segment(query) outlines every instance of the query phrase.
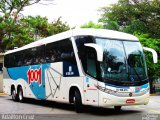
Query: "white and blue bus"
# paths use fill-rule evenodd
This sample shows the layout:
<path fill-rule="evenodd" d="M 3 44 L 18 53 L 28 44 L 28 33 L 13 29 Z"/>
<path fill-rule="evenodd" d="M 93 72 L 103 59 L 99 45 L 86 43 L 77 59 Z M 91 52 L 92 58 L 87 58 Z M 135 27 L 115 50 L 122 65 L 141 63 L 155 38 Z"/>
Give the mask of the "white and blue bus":
<path fill-rule="evenodd" d="M 77 112 L 82 112 L 82 105 L 88 105 L 102 107 L 114 106 L 115 109 L 120 110 L 121 106 L 138 105 L 143 105 L 149 103 L 149 81 L 147 75 L 147 69 L 143 49 L 138 39 L 134 36 L 129 34 L 116 31 L 100 29 L 74 29 L 39 40 L 19 48 L 6 52 L 4 58 L 4 92 L 12 96 L 12 100 L 23 102 L 25 98 L 32 98 L 42 100 L 47 100 L 65 103 L 73 103 Z M 157 61 L 155 51 L 149 48 L 145 48 L 153 53 L 155 62 Z"/>

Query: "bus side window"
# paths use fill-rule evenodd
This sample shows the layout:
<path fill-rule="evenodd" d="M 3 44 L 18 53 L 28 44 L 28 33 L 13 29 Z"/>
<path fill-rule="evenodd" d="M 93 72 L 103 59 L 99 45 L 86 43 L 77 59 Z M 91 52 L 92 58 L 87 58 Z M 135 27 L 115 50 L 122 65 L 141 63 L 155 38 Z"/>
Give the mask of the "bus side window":
<path fill-rule="evenodd" d="M 32 57 L 33 59 L 34 57 L 33 61 L 33 64 L 40 64 L 45 63 L 45 54 L 44 56 L 45 52 L 45 46 L 43 45 L 44 46 L 40 46 L 36 47 L 35 51 L 32 53 L 34 53 Z"/>
<path fill-rule="evenodd" d="M 11 67 L 10 66 L 10 58 L 9 60 L 10 56 L 11 55 L 5 55 L 4 58 L 4 66 L 7 68 Z"/>
<path fill-rule="evenodd" d="M 96 52 L 93 48 L 89 48 L 88 50 L 87 48 L 87 57 L 86 55 L 87 59 L 87 71 L 86 72 L 90 75 L 95 78 L 97 78 L 97 74 L 96 65 L 96 60 L 97 60 L 96 56 Z"/>
<path fill-rule="evenodd" d="M 30 49 L 29 49 L 25 50 L 24 54 L 25 53 L 23 61 L 23 64 L 24 66 L 31 65 L 31 56 L 32 58 Z"/>
<path fill-rule="evenodd" d="M 61 56 L 61 61 L 66 61 L 73 64 L 76 64 L 75 56 L 74 53 L 72 43 L 70 39 L 68 39 L 60 41 L 60 51 L 61 55 L 60 58 Z"/>
<path fill-rule="evenodd" d="M 54 42 L 52 43 L 51 43 L 47 45 L 46 46 L 46 62 L 49 63 L 54 62 L 58 62 L 60 58 L 59 46 L 58 42 Z"/>
<path fill-rule="evenodd" d="M 15 58 L 14 53 L 13 53 L 9 55 L 10 63 L 9 62 L 10 66 L 8 67 L 15 67 Z"/>
<path fill-rule="evenodd" d="M 63 40 L 51 43 L 46 45 L 46 62 L 50 63 L 53 62 L 59 62 L 66 61 L 71 63 L 76 64 L 76 62 L 73 49 L 72 42 L 71 43 L 70 39 L 67 39 Z"/>
<path fill-rule="evenodd" d="M 78 54 L 80 59 L 82 63 L 83 69 L 85 73 L 95 78 L 97 78 L 98 77 L 97 72 L 97 66 L 96 68 L 97 64 L 96 52 L 93 48 L 85 47 L 84 44 L 87 43 L 92 43 L 94 42 L 94 38 L 91 36 L 77 36 L 76 38 L 75 36 L 76 42 L 76 43 L 78 50 Z"/>
<path fill-rule="evenodd" d="M 15 67 L 19 67 L 23 65 L 23 53 L 22 52 L 24 51 L 20 51 L 20 52 L 15 53 Z"/>

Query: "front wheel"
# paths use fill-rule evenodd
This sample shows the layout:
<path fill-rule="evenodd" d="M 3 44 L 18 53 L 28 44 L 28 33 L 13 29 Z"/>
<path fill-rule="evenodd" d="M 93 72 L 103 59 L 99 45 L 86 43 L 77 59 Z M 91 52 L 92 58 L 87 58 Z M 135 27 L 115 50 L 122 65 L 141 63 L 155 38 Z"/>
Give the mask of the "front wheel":
<path fill-rule="evenodd" d="M 121 108 L 123 107 L 119 106 L 114 106 L 115 111 L 121 111 Z"/>
<path fill-rule="evenodd" d="M 82 111 L 82 102 L 80 93 L 77 89 L 75 92 L 74 100 L 75 110 L 77 113 L 81 113 Z"/>

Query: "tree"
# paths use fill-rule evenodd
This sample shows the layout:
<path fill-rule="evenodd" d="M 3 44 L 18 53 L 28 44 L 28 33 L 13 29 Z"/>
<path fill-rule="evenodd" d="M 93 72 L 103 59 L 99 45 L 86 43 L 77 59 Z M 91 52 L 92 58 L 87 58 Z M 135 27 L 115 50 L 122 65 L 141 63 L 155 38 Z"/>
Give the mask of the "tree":
<path fill-rule="evenodd" d="M 46 17 L 36 16 L 37 17 L 30 16 L 28 16 L 26 17 L 21 20 L 21 24 L 27 28 L 30 29 L 30 33 L 32 36 L 34 40 L 34 41 L 39 39 L 40 38 L 46 37 L 51 35 L 49 31 L 50 31 L 49 27 L 50 23 L 49 25 L 48 20 Z"/>
<path fill-rule="evenodd" d="M 59 18 L 51 23 L 49 23 L 47 18 L 45 17 L 35 16 L 37 17 L 28 16 L 21 19 L 19 19 L 18 23 L 14 24 L 11 24 L 13 25 L 9 27 L 6 25 L 7 26 L 2 25 L 6 28 L 6 30 L 9 34 L 7 36 L 3 36 L 3 49 L 13 49 L 15 47 L 20 47 L 27 44 L 39 39 L 50 36 L 57 33 L 65 31 L 70 29 L 66 22 L 62 22 L 61 19 L 62 18 Z M 13 20 L 12 18 L 11 20 Z M 1 23 L 0 25 L 1 27 Z"/>
<path fill-rule="evenodd" d="M 0 11 L 4 16 L 5 14 L 6 18 L 13 16 L 14 16 L 15 21 L 16 19 L 17 18 L 19 13 L 23 10 L 24 7 L 32 5 L 37 3 L 41 4 L 45 4 L 44 2 L 48 1 L 47 2 L 49 1 L 47 0 L 1 0 L 0 3 Z M 53 1 L 55 0 L 50 0 L 50 2 Z"/>
<path fill-rule="evenodd" d="M 135 32 L 138 33 L 147 33 L 147 28 L 146 24 L 142 21 L 138 20 L 133 20 L 135 21 L 131 21 L 130 25 L 129 25 L 121 31 L 129 33 L 134 34 Z"/>
<path fill-rule="evenodd" d="M 160 47 L 159 49 L 160 43 L 160 39 L 151 38 L 148 34 L 136 34 L 136 35 L 139 39 L 143 46 L 151 48 L 155 50 L 158 54 L 159 57 L 160 55 Z M 150 53 L 146 52 L 145 51 L 147 63 L 149 69 L 148 74 L 148 75 L 152 77 L 152 76 L 156 77 L 160 75 L 160 60 L 158 60 L 158 63 L 154 64 L 153 65 L 153 61 L 152 54 L 149 52 Z"/>
<path fill-rule="evenodd" d="M 108 23 L 103 25 L 103 28 L 113 30 L 119 30 L 120 27 L 116 21 L 108 21 Z"/>
<path fill-rule="evenodd" d="M 3 29 L 4 30 L 6 30 L 2 33 L 6 33 L 5 34 L 2 39 L 2 50 L 13 49 L 15 47 L 20 47 L 33 41 L 32 35 L 30 34 L 31 32 L 31 30 L 22 24 L 21 24 L 20 20 L 18 24 L 14 24 L 14 22 L 11 22 L 15 20 L 13 19 L 8 19 L 7 21 L 2 23 Z"/>
<path fill-rule="evenodd" d="M 119 30 L 127 32 L 132 33 L 135 31 L 141 32 L 142 33 L 146 33 L 153 37 L 158 38 L 160 35 L 160 21 L 159 23 L 160 17 L 160 1 L 158 0 L 119 0 L 119 2 L 108 7 L 105 7 L 101 9 L 102 13 L 101 17 L 99 21 L 104 23 L 104 25 L 111 24 L 111 21 L 115 21 L 120 26 Z M 134 31 L 133 29 L 134 27 Z M 139 27 L 140 26 L 142 27 Z"/>
<path fill-rule="evenodd" d="M 23 9 L 24 7 L 29 6 L 34 4 L 39 3 L 42 1 L 48 1 L 46 0 L 0 0 L 0 52 L 4 51 L 5 47 L 9 45 L 6 44 L 10 41 L 7 40 L 13 40 L 13 33 L 17 33 L 18 34 L 23 33 L 23 35 L 25 30 L 21 30 L 21 26 L 19 25 L 20 23 L 20 19 L 22 19 L 22 15 L 20 14 L 19 14 Z M 20 43 L 22 42 L 17 42 Z M 5 44 L 4 42 L 5 40 Z M 8 46 L 7 48 L 9 48 Z"/>
<path fill-rule="evenodd" d="M 71 29 L 67 23 L 66 22 L 62 22 L 61 17 L 57 18 L 59 19 L 53 21 L 50 25 L 49 27 L 50 29 L 50 35 L 56 34 L 62 32 L 66 31 L 70 29 Z"/>
<path fill-rule="evenodd" d="M 89 22 L 88 23 L 81 26 L 81 28 L 96 28 L 96 29 L 104 27 L 100 24 L 96 24 L 91 21 Z"/>
<path fill-rule="evenodd" d="M 0 3 L 0 48 L 0 52 L 4 51 L 5 50 L 12 49 L 15 47 L 20 47 L 34 41 L 39 39 L 45 37 L 65 31 L 70 29 L 69 24 L 68 26 L 66 22 L 62 22 L 61 19 L 61 17 L 51 23 L 49 23 L 47 18 L 45 17 L 36 16 L 36 17 L 29 16 L 25 17 L 21 14 L 20 13 L 23 9 L 24 7 L 38 3 L 43 4 L 47 4 L 48 2 L 48 0 L 1 0 Z M 50 0 L 50 2 L 52 1 L 54 0 Z"/>

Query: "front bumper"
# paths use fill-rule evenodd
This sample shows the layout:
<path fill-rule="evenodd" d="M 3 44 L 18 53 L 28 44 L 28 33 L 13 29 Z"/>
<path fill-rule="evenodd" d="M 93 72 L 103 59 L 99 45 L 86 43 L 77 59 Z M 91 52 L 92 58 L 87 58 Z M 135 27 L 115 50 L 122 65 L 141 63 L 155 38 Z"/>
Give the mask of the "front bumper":
<path fill-rule="evenodd" d="M 99 106 L 102 107 L 117 106 L 123 106 L 138 105 L 143 105 L 148 104 L 149 100 L 149 95 L 150 97 L 149 91 L 146 93 L 140 96 L 124 97 L 115 96 L 111 94 L 106 93 L 101 91 L 99 91 L 99 97 L 100 95 L 99 100 Z"/>

